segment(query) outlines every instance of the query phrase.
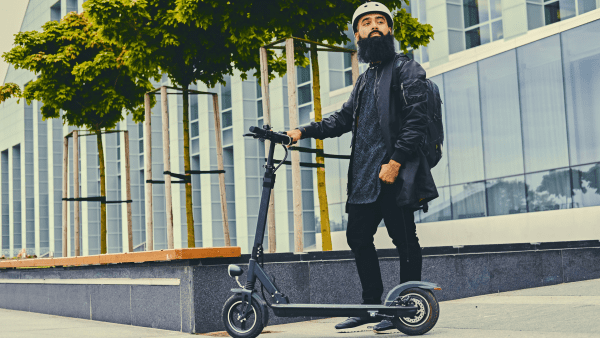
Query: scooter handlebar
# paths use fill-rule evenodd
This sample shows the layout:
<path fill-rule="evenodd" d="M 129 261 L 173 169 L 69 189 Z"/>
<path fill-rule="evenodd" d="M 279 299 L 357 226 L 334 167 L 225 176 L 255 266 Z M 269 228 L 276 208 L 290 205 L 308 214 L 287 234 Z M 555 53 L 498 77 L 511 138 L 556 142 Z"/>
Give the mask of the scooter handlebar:
<path fill-rule="evenodd" d="M 255 126 L 249 128 L 250 132 L 254 134 L 253 137 L 257 138 L 266 139 L 277 144 L 289 145 L 293 144 L 293 139 L 289 136 L 284 133 L 280 133 L 269 130 L 263 129 Z"/>

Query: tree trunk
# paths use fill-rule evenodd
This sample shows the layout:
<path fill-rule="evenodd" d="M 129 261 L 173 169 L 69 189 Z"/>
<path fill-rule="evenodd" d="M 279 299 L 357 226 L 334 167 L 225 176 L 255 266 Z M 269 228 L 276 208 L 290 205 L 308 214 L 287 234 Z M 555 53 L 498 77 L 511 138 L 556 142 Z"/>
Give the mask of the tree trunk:
<path fill-rule="evenodd" d="M 96 130 L 95 132 L 97 137 L 98 155 L 99 160 L 100 178 L 100 196 L 106 198 L 106 174 L 105 167 L 103 146 L 101 130 Z M 100 224 L 100 248 L 101 254 L 107 254 L 107 216 L 106 203 L 101 203 Z"/>
<path fill-rule="evenodd" d="M 318 195 L 320 207 L 320 217 L 322 240 L 322 251 L 331 251 L 332 247 L 327 196 L 326 188 L 325 173 L 323 150 L 323 140 L 315 139 L 317 152 L 316 155 L 316 160 L 317 164 L 323 164 L 323 167 L 317 168 L 317 177 Z M 313 99 L 315 119 L 315 123 L 322 121 L 321 101 L 320 90 L 320 77 L 316 43 L 311 45 L 311 52 L 310 52 L 313 80 L 312 78 Z"/>
<path fill-rule="evenodd" d="M 183 85 L 183 134 L 184 140 L 183 144 L 184 150 L 184 168 L 186 176 L 188 176 L 188 183 L 185 184 L 186 206 L 187 229 L 188 247 L 193 249 L 195 246 L 195 235 L 193 215 L 192 185 L 191 180 L 191 176 L 188 172 L 191 170 L 190 157 L 190 151 L 189 147 L 190 143 L 189 126 L 189 85 Z"/>

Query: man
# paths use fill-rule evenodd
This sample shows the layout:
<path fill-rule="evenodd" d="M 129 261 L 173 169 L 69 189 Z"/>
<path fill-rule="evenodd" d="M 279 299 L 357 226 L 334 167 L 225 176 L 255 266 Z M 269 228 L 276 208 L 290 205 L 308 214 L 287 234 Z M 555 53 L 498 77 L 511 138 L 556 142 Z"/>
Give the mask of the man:
<path fill-rule="evenodd" d="M 320 122 L 286 132 L 296 141 L 310 137 L 320 139 L 339 136 L 349 131 L 353 132 L 351 157 L 348 176 L 348 198 L 346 208 L 348 214 L 347 241 L 354 255 L 362 288 L 363 304 L 381 304 L 383 286 L 378 258 L 374 245 L 374 235 L 380 222 L 384 220 L 388 233 L 398 250 L 401 264 L 400 271 L 401 282 L 421 280 L 422 257 L 414 220 L 414 210 L 438 196 L 427 162 L 420 148 L 424 138 L 427 124 L 426 109 L 426 73 L 420 65 L 402 54 L 396 55 L 392 30 L 393 23 L 390 11 L 382 3 L 370 2 L 360 6 L 353 16 L 353 26 L 358 48 L 359 61 L 370 64 L 369 70 L 360 75 L 348 100 L 338 112 Z M 336 329 L 346 329 L 377 321 L 372 318 L 352 317 L 337 325 Z M 400 89 L 392 89 L 391 82 L 393 69 L 400 67 Z M 375 333 L 395 328 L 390 321 L 385 320 L 374 327 Z"/>

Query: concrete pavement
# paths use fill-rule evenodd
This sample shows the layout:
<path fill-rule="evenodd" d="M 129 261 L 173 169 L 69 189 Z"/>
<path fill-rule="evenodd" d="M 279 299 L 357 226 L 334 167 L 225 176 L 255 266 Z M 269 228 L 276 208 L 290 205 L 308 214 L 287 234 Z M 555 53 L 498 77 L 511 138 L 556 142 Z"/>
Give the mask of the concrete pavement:
<path fill-rule="evenodd" d="M 564 337 L 600 337 L 600 280 L 590 280 L 468 298 L 440 303 L 440 318 L 435 328 L 425 336 L 455 338 L 484 337 L 488 338 L 511 337 L 519 338 Z M 58 337 L 62 338 L 79 337 L 174 337 L 191 336 L 183 333 L 147 328 L 26 312 L 0 309 L 0 338 L 41 337 Z M 272 338 L 297 337 L 375 337 L 370 324 L 343 332 L 338 332 L 332 327 L 345 318 L 328 318 L 307 322 L 268 326 L 260 337 Z M 405 336 L 396 330 L 382 336 L 391 338 Z M 199 336 L 228 337 L 224 332 L 201 334 Z"/>
<path fill-rule="evenodd" d="M 436 326 L 424 336 L 450 338 L 466 338 L 473 337 L 498 338 L 503 337 L 526 338 L 559 338 L 600 337 L 600 280 L 590 280 L 488 295 L 443 302 L 440 303 L 440 317 Z M 334 325 L 346 318 L 329 318 L 307 322 L 269 326 L 264 331 L 272 332 L 260 336 L 268 338 L 301 337 L 407 337 L 395 329 L 386 334 L 378 335 L 369 328 L 374 324 L 368 324 L 342 333 L 335 330 Z M 218 332 L 206 336 L 220 336 Z"/>

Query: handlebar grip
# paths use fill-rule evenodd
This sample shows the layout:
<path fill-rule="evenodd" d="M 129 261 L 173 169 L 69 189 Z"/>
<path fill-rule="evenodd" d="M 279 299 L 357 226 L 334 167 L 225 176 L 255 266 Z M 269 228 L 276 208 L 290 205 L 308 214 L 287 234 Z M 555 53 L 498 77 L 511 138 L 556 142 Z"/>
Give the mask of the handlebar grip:
<path fill-rule="evenodd" d="M 286 145 L 290 144 L 292 139 L 288 135 L 267 130 L 255 126 L 251 126 L 249 129 L 250 132 L 255 133 L 257 137 L 270 140 L 275 143 Z"/>

